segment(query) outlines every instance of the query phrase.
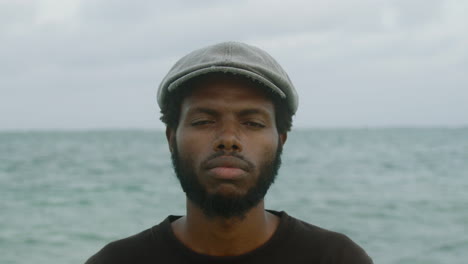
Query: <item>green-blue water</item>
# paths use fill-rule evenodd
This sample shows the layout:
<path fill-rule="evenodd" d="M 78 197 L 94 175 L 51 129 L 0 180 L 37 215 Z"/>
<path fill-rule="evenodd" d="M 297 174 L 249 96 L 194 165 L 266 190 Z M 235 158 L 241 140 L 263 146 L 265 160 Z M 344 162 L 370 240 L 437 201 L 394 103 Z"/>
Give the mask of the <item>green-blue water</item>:
<path fill-rule="evenodd" d="M 377 129 L 299 130 L 290 134 L 283 155 L 283 164 L 278 179 L 266 197 L 267 208 L 286 211 L 291 215 L 328 229 L 345 233 L 366 249 L 376 263 L 427 264 L 436 263 L 465 264 L 468 254 L 468 129 L 427 129 Z M 160 222 L 169 214 L 183 214 L 185 198 L 173 173 L 163 132 L 147 131 L 104 131 L 100 132 L 0 132 L 0 264 L 34 263 L 81 263 L 108 242 L 131 235 Z"/>

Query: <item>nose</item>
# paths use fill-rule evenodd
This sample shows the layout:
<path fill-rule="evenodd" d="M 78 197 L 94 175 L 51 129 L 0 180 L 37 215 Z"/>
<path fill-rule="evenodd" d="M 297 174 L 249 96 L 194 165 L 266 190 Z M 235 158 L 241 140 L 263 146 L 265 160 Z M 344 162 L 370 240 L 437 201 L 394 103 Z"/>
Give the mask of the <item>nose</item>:
<path fill-rule="evenodd" d="M 231 124 L 223 124 L 216 136 L 216 139 L 213 146 L 214 147 L 214 151 L 219 152 L 217 151 L 234 152 L 241 152 L 242 150 L 242 146 L 241 141 L 239 138 L 239 132 L 235 125 Z"/>

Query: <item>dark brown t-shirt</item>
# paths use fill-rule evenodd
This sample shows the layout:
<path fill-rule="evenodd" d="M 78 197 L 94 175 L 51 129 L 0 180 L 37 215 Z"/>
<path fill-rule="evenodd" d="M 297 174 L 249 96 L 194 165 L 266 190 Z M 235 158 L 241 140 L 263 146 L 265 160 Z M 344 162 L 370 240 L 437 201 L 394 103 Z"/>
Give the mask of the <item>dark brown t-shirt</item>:
<path fill-rule="evenodd" d="M 272 237 L 263 245 L 245 254 L 237 256 L 221 257 L 205 255 L 194 252 L 182 244 L 175 236 L 170 223 L 181 216 L 168 216 L 162 223 L 133 236 L 110 243 L 89 259 L 85 264 L 148 264 L 167 263 L 176 264 L 181 263 L 185 264 L 190 263 L 241 263 L 245 264 L 254 263 L 278 263 L 339 264 L 372 264 L 371 260 L 364 250 L 346 236 L 342 234 L 326 230 L 294 218 L 284 212 L 268 211 L 280 217 L 280 224 Z"/>

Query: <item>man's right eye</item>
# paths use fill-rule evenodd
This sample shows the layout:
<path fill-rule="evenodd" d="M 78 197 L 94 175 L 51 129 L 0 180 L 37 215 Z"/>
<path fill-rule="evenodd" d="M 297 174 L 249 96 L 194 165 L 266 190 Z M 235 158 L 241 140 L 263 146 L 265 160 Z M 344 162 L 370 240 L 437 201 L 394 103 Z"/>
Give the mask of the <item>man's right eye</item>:
<path fill-rule="evenodd" d="M 209 120 L 197 120 L 199 121 L 192 122 L 191 125 L 194 126 L 199 126 L 213 123 L 213 121 Z"/>

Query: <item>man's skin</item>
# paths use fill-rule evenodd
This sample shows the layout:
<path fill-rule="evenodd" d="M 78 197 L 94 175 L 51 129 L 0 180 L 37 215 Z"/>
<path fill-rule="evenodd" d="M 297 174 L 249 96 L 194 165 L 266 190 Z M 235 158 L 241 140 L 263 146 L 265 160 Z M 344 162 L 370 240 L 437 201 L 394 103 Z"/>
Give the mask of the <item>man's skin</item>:
<path fill-rule="evenodd" d="M 167 128 L 166 135 L 172 153 L 176 146 L 180 156 L 190 160 L 199 180 L 209 193 L 216 193 L 231 197 L 244 195 L 255 183 L 259 176 L 258 167 L 273 159 L 279 144 L 284 144 L 288 134 L 278 134 L 275 119 L 275 109 L 273 103 L 262 90 L 245 80 L 228 78 L 220 76 L 213 76 L 196 85 L 192 93 L 183 100 L 178 128 Z M 228 218 L 207 216 L 198 206 L 187 199 L 186 216 L 180 218 L 172 223 L 172 228 L 177 238 L 189 248 L 199 253 L 215 256 L 232 256 L 244 254 L 257 248 L 269 240 L 278 226 L 280 218 L 264 210 L 264 199 L 242 217 Z M 235 151 L 256 166 L 252 169 L 247 169 L 239 159 L 228 155 Z M 208 166 L 203 162 L 212 154 L 223 150 L 226 155 L 218 158 Z"/>

